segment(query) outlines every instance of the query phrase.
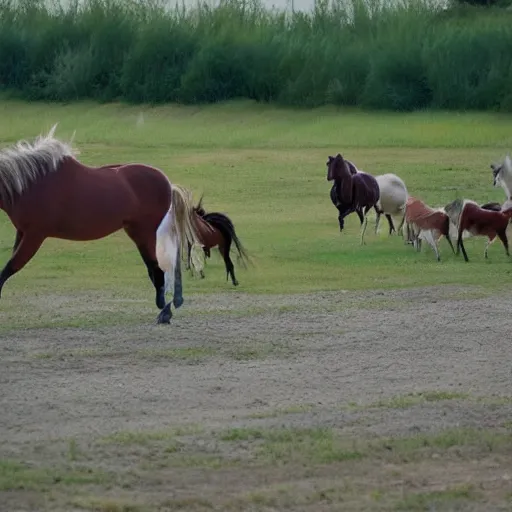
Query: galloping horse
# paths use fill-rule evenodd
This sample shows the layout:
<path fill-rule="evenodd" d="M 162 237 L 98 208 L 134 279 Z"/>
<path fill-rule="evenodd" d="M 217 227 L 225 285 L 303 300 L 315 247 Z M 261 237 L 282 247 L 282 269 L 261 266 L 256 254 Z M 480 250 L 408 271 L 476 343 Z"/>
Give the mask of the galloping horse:
<path fill-rule="evenodd" d="M 489 209 L 480 207 L 476 202 L 469 200 L 457 199 L 445 206 L 445 210 L 451 221 L 457 228 L 458 237 L 457 244 L 457 255 L 461 249 L 466 262 L 469 261 L 462 241 L 464 231 L 469 232 L 473 236 L 487 236 L 488 240 L 485 247 L 484 253 L 484 257 L 488 259 L 488 249 L 491 243 L 498 237 L 502 242 L 507 256 L 510 256 L 506 231 L 512 215 L 512 206 L 498 211 L 487 205 Z"/>
<path fill-rule="evenodd" d="M 234 225 L 230 218 L 225 214 L 217 212 L 213 212 L 207 213 L 202 205 L 203 196 L 194 209 L 195 215 L 194 219 L 196 228 L 206 257 L 210 257 L 211 253 L 211 248 L 218 247 L 220 253 L 224 260 L 226 271 L 226 280 L 230 277 L 234 286 L 238 286 L 239 283 L 235 276 L 234 265 L 230 257 L 230 250 L 233 242 L 238 252 L 238 258 L 245 267 L 249 257 L 246 251 L 236 233 Z M 188 263 L 187 268 L 190 268 L 191 254 L 191 245 L 188 243 Z M 205 275 L 201 269 L 200 274 L 203 279 Z"/>
<path fill-rule="evenodd" d="M 341 154 L 337 153 L 336 157 L 329 156 L 326 164 L 328 169 L 327 174 L 327 181 L 334 181 L 337 202 L 336 206 L 339 211 L 339 216 L 340 230 L 343 230 L 343 219 L 350 213 L 361 209 L 364 220 L 364 224 L 361 234 L 361 244 L 364 244 L 364 236 L 366 229 L 368 220 L 366 216 L 370 209 L 374 207 L 380 198 L 379 186 L 375 178 L 370 174 L 352 169 L 343 158 Z"/>
<path fill-rule="evenodd" d="M 11 258 L 0 273 L 0 293 L 6 281 L 25 266 L 33 257 L 48 237 L 77 241 L 89 241 L 103 238 L 123 228 L 138 248 L 156 292 L 156 305 L 161 311 L 157 319 L 158 323 L 169 323 L 172 316 L 170 302 L 166 304 L 166 293 L 173 289 L 173 305 L 178 309 L 183 303 L 180 246 L 187 240 L 193 244 L 200 243 L 193 222 L 193 206 L 190 193 L 185 189 L 171 183 L 161 170 L 142 164 L 127 164 L 97 168 L 84 165 L 75 158 L 78 153 L 69 144 L 54 138 L 55 124 L 46 136 L 39 135 L 33 144 L 22 140 L 12 147 L 0 150 L 0 207 L 6 212 L 17 231 Z"/>
<path fill-rule="evenodd" d="M 335 180 L 330 191 L 330 198 L 334 206 L 338 209 L 339 213 L 338 217 L 340 232 L 344 229 L 344 217 L 348 215 L 350 212 L 347 213 L 345 207 L 342 203 L 338 193 L 338 185 Z M 352 175 L 356 174 L 358 171 L 357 167 L 349 160 L 345 158 L 345 162 L 349 170 Z M 361 226 L 363 225 L 364 219 L 363 213 L 361 208 L 356 208 L 354 211 L 356 212 L 359 218 Z"/>

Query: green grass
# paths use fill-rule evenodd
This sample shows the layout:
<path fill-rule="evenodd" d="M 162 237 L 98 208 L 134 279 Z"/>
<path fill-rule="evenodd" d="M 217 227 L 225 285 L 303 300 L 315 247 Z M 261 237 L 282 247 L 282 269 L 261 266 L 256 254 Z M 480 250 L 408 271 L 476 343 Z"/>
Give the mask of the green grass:
<path fill-rule="evenodd" d="M 458 505 L 463 508 L 468 501 L 473 501 L 478 498 L 478 492 L 470 485 L 463 485 L 439 491 L 412 493 L 396 505 L 396 511 L 418 512 L 422 511 L 441 510 L 454 510 L 454 506 Z"/>
<path fill-rule="evenodd" d="M 382 400 L 369 405 L 368 407 L 379 407 L 386 408 L 401 409 L 424 403 L 448 400 L 457 400 L 470 398 L 467 393 L 462 393 L 443 391 L 427 391 L 425 392 L 413 393 L 397 396 L 387 400 Z"/>
<path fill-rule="evenodd" d="M 325 163 L 327 156 L 339 151 L 373 174 L 393 172 L 404 178 L 410 192 L 437 207 L 461 195 L 478 201 L 503 200 L 503 190 L 493 188 L 489 163 L 501 158 L 512 145 L 512 117 L 494 114 L 449 114 L 445 113 L 381 114 L 326 108 L 304 112 L 277 109 L 243 102 L 205 107 L 132 107 L 86 103 L 62 106 L 5 101 L 0 103 L 0 137 L 3 147 L 21 138 L 32 138 L 59 120 L 58 136 L 68 138 L 76 129 L 75 144 L 81 151 L 80 160 L 94 165 L 120 161 L 140 161 L 163 168 L 172 181 L 191 187 L 196 198 L 204 192 L 207 209 L 225 211 L 234 220 L 237 231 L 256 263 L 246 271 L 234 262 L 241 285 L 236 289 L 226 280 L 222 261 L 215 250 L 206 268 L 206 280 L 185 276 L 185 300 L 202 293 L 296 293 L 342 289 L 351 290 L 384 289 L 431 285 L 477 285 L 487 294 L 504 286 L 512 269 L 499 242 L 491 247 L 489 262 L 483 259 L 484 240 L 480 238 L 467 241 L 469 264 L 451 254 L 445 241 L 441 241 L 442 263 L 437 263 L 428 247 L 418 255 L 399 238 L 386 236 L 385 228 L 375 237 L 370 223 L 365 246 L 359 246 L 359 226 L 355 215 L 348 217 L 346 233 L 339 235 L 336 211 L 330 202 Z M 31 324 L 40 327 L 94 327 L 138 322 L 141 316 L 154 315 L 153 292 L 143 264 L 132 242 L 121 232 L 102 240 L 87 243 L 48 239 L 31 262 L 5 285 L 2 297 L 3 329 L 25 327 L 26 318 L 19 315 L 21 305 L 31 304 Z M 0 259 L 7 262 L 15 232 L 6 215 L 0 217 Z M 47 310 L 53 303 L 58 314 L 48 317 Z M 143 111 L 145 123 L 137 127 L 136 120 Z"/>
<path fill-rule="evenodd" d="M 331 428 L 268 428 L 249 427 L 229 429 L 219 434 L 219 440 L 234 443 L 255 442 L 255 455 L 268 463 L 287 464 L 297 463 L 326 464 L 339 461 L 388 456 L 390 454 L 403 462 L 425 457 L 425 453 L 434 453 L 439 452 L 447 454 L 450 449 L 470 449 L 482 452 L 504 453 L 512 448 L 512 438 L 510 433 L 466 428 L 447 429 L 433 434 L 428 433 L 405 437 L 382 438 L 375 440 L 340 436 L 339 432 Z"/>
<path fill-rule="evenodd" d="M 51 488 L 57 486 L 68 486 L 98 484 L 107 484 L 111 478 L 108 474 L 98 470 L 93 470 L 89 468 L 80 468 L 70 467 L 66 468 L 32 467 L 12 460 L 0 459 L 0 491 L 12 491 L 16 490 L 39 491 L 46 491 Z"/>
<path fill-rule="evenodd" d="M 165 430 L 153 431 L 141 430 L 143 431 L 122 431 L 116 432 L 99 440 L 100 443 L 126 445 L 145 445 L 157 441 L 163 441 L 174 440 L 176 437 L 195 434 L 202 432 L 202 427 L 195 425 L 186 425 L 188 426 L 174 428 Z"/>

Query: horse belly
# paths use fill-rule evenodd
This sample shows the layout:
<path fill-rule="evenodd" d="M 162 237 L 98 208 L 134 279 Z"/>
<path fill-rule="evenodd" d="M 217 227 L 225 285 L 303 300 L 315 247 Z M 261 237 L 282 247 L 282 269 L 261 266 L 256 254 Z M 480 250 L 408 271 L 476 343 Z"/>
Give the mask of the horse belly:
<path fill-rule="evenodd" d="M 382 210 L 386 213 L 399 213 L 405 204 L 407 199 L 406 194 L 404 190 L 390 187 L 386 187 L 384 190 L 380 190 L 380 196 L 379 200 Z"/>
<path fill-rule="evenodd" d="M 79 241 L 96 240 L 109 235 L 121 229 L 127 220 L 133 217 L 139 206 L 136 199 L 123 183 L 113 177 L 104 181 L 93 182 L 77 179 L 66 187 L 64 180 L 58 182 L 59 187 L 50 188 L 39 195 L 37 203 L 41 213 L 38 219 L 32 221 L 39 231 L 50 237 Z"/>
<path fill-rule="evenodd" d="M 119 230 L 123 227 L 125 220 L 129 215 L 129 209 L 121 205 L 109 204 L 98 201 L 97 203 L 88 205 L 78 203 L 66 209 L 64 214 L 59 216 L 53 224 L 53 228 L 49 230 L 49 236 L 79 241 L 93 240 L 102 238 L 111 234 Z"/>

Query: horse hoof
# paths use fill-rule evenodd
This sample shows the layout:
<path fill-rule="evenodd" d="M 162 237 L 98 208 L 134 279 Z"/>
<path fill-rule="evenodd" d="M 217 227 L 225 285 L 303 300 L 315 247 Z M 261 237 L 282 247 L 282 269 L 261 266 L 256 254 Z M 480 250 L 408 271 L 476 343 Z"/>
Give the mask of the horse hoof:
<path fill-rule="evenodd" d="M 157 319 L 157 323 L 160 324 L 170 324 L 170 321 L 172 317 L 172 313 L 171 311 L 170 304 L 167 304 L 162 310 L 158 316 Z"/>
<path fill-rule="evenodd" d="M 239 284 L 239 283 L 236 279 L 234 282 L 233 280 L 233 285 L 236 286 L 240 285 Z"/>
<path fill-rule="evenodd" d="M 203 272 L 204 271 L 200 271 L 200 278 L 203 279 L 205 278 L 205 276 Z"/>
<path fill-rule="evenodd" d="M 174 297 L 173 300 L 173 304 L 175 307 L 177 309 L 183 305 L 184 301 L 183 297 L 181 296 L 177 297 Z"/>

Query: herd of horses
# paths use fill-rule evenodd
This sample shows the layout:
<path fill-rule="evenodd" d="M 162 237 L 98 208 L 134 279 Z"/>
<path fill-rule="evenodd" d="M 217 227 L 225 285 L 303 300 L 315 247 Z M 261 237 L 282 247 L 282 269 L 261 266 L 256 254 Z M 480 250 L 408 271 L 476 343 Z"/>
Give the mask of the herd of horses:
<path fill-rule="evenodd" d="M 238 284 L 230 254 L 233 244 L 244 266 L 250 259 L 237 234 L 230 218 L 223 213 L 206 211 L 201 200 L 194 206 L 190 190 L 174 183 L 159 169 L 145 164 L 132 163 L 104 165 L 100 167 L 87 166 L 79 161 L 71 144 L 54 138 L 55 124 L 46 135 L 39 135 L 32 143 L 22 140 L 0 151 L 0 206 L 17 230 L 11 256 L 0 273 L 0 295 L 7 280 L 22 269 L 34 256 L 47 238 L 81 241 L 97 240 L 123 229 L 138 249 L 156 293 L 155 302 L 159 312 L 156 322 L 168 325 L 172 317 L 171 305 L 177 309 L 184 303 L 183 294 L 181 261 L 185 247 L 187 251 L 187 268 L 204 277 L 204 263 L 216 246 L 224 260 L 227 278 L 231 277 L 234 287 Z M 507 156 L 502 164 L 492 166 L 494 186 L 501 185 L 508 195 L 505 204 L 489 203 L 480 206 L 471 200 L 456 200 L 442 208 L 433 209 L 414 197 L 410 197 L 403 181 L 393 173 L 375 177 L 358 169 L 353 163 L 338 154 L 327 161 L 327 179 L 334 182 L 331 191 L 331 199 L 339 212 L 339 227 L 343 230 L 345 216 L 356 211 L 362 225 L 361 240 L 363 244 L 369 211 L 373 208 L 377 214 L 376 231 L 382 214 L 386 215 L 391 233 L 395 231 L 392 216 L 402 215 L 398 232 L 406 230 L 405 240 L 420 248 L 422 239 L 431 244 L 439 260 L 437 245 L 441 236 L 445 236 L 452 247 L 451 236 L 457 233 L 457 254 L 461 248 L 464 256 L 468 260 L 463 241 L 464 236 L 486 235 L 488 239 L 485 254 L 490 243 L 497 237 L 501 239 L 509 255 L 506 229 L 512 214 L 512 160 Z M 172 292 L 172 302 L 165 301 L 167 292 Z"/>
<path fill-rule="evenodd" d="M 390 234 L 395 231 L 392 216 L 401 215 L 401 221 L 397 231 L 403 235 L 406 244 L 412 244 L 419 252 L 422 239 L 431 246 L 440 262 L 438 245 L 441 237 L 445 237 L 453 252 L 457 255 L 462 251 L 465 262 L 469 261 L 463 240 L 471 236 L 487 236 L 484 255 L 487 259 L 489 245 L 498 237 L 501 241 L 509 257 L 509 248 L 506 230 L 512 217 L 512 159 L 507 155 L 501 164 L 491 164 L 494 188 L 500 186 L 505 190 L 506 198 L 505 203 L 490 202 L 480 205 L 475 201 L 467 199 L 456 199 L 443 207 L 433 208 L 417 198 L 409 195 L 406 185 L 401 178 L 391 173 L 375 176 L 358 169 L 355 164 L 338 153 L 335 157 L 329 155 L 327 163 L 327 180 L 333 182 L 330 193 L 331 201 L 338 210 L 339 228 L 343 230 L 345 217 L 355 211 L 361 223 L 361 244 L 364 244 L 364 236 L 368 220 L 367 215 L 373 207 L 377 215 L 375 229 L 377 233 L 380 217 L 383 213 L 389 221 Z M 452 241 L 454 236 L 457 241 L 455 250 Z"/>

